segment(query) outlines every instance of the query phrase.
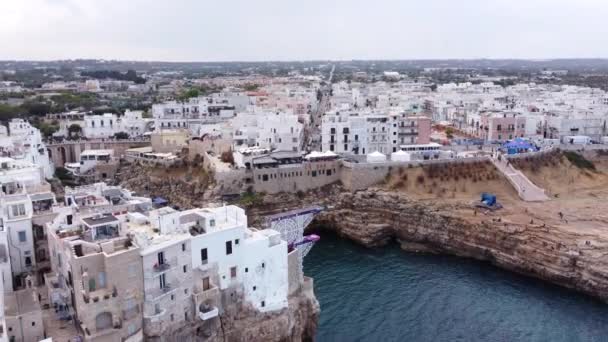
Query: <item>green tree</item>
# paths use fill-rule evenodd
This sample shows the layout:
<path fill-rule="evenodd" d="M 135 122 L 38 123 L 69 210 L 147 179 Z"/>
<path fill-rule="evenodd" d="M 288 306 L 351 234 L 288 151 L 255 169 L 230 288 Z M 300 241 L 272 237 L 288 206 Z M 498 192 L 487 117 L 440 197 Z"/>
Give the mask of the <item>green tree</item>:
<path fill-rule="evenodd" d="M 200 96 L 201 94 L 200 90 L 196 88 L 191 88 L 179 95 L 178 98 L 179 100 L 184 101 L 189 99 L 192 98 Z"/>
<path fill-rule="evenodd" d="M 259 87 L 259 85 L 254 83 L 249 83 L 244 86 L 244 90 L 249 91 L 256 91 Z"/>
<path fill-rule="evenodd" d="M 452 127 L 447 127 L 446 130 L 446 135 L 448 139 L 452 139 L 453 138 L 454 130 Z"/>
<path fill-rule="evenodd" d="M 71 137 L 80 137 L 80 136 L 82 132 L 82 128 L 80 125 L 76 124 L 73 124 L 68 127 L 68 135 Z"/>
<path fill-rule="evenodd" d="M 32 101 L 27 101 L 21 105 L 21 107 L 25 113 L 29 116 L 43 116 L 51 112 L 51 106 L 50 104 L 46 102 Z"/>
<path fill-rule="evenodd" d="M 8 121 L 19 116 L 20 108 L 0 103 L 0 121 Z"/>

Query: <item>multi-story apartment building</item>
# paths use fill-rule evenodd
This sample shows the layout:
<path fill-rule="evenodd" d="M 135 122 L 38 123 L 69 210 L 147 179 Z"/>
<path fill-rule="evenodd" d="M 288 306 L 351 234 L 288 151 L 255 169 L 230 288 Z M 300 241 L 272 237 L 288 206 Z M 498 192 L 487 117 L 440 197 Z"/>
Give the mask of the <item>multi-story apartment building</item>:
<path fill-rule="evenodd" d="M 46 145 L 43 141 L 40 130 L 30 125 L 30 123 L 22 119 L 12 119 L 8 125 L 8 129 L 4 126 L 0 126 L 0 152 L 2 156 L 25 161 L 32 163 L 41 167 L 45 178 L 52 178 L 54 173 L 54 166 L 50 159 Z"/>
<path fill-rule="evenodd" d="M 156 129 L 188 129 L 192 136 L 201 137 L 206 131 L 205 126 L 227 121 L 233 117 L 235 113 L 235 107 L 223 100 L 219 103 L 215 103 L 213 99 L 205 97 L 196 97 L 184 102 L 172 101 L 152 105 L 152 113 L 154 120 L 154 125 Z"/>
<path fill-rule="evenodd" d="M 24 161 L 19 161 L 8 158 L 0 158 L 0 182 L 1 186 L 0 199 L 0 261 L 5 291 L 11 291 L 25 286 L 25 278 L 33 274 L 35 283 L 41 283 L 43 273 L 48 270 L 48 252 L 45 245 L 45 235 L 41 227 L 52 218 L 51 208 L 55 201 L 55 196 L 51 191 L 50 186 L 43 178 L 41 167 Z"/>
<path fill-rule="evenodd" d="M 267 148 L 271 150 L 299 152 L 302 147 L 302 141 L 304 129 L 303 125 L 299 120 L 297 115 L 281 113 L 255 112 L 245 112 L 238 114 L 235 118 L 231 120 L 230 126 L 232 130 L 235 149 L 246 147 L 254 147 Z"/>
<path fill-rule="evenodd" d="M 258 231 L 249 228 L 244 210 L 234 206 L 228 206 L 180 211 L 167 207 L 151 210 L 149 200 L 131 196 L 128 191 L 101 183 L 91 186 L 69 189 L 66 193 L 66 206 L 55 206 L 56 217 L 47 225 L 53 272 L 46 275 L 48 294 L 52 305 L 56 306 L 62 315 L 75 317 L 79 330 L 86 341 L 106 341 L 179 340 L 180 334 L 192 334 L 192 329 L 214 323 L 221 311 L 238 309 L 265 312 L 281 310 L 287 307 L 290 284 L 288 277 L 288 248 L 278 232 L 271 230 Z"/>
<path fill-rule="evenodd" d="M 120 220 L 112 214 L 97 214 L 81 215 L 70 206 L 60 211 L 58 216 L 48 225 L 49 245 L 54 274 L 47 275 L 47 283 L 51 304 L 65 311 L 66 316 L 76 317 L 77 328 L 86 341 L 139 341 L 143 340 L 142 315 L 143 291 L 141 285 L 144 280 L 139 247 L 132 244 L 128 236 L 120 236 Z"/>
<path fill-rule="evenodd" d="M 69 132 L 70 126 L 75 125 L 79 126 L 82 131 L 78 133 L 84 137 L 90 139 L 104 139 L 111 138 L 117 133 L 126 133 L 131 137 L 139 137 L 152 130 L 153 124 L 153 119 L 143 118 L 143 111 L 134 111 L 126 110 L 124 114 L 120 116 L 112 113 L 107 113 L 100 115 L 87 115 L 87 113 L 77 112 L 72 112 L 57 114 L 51 114 L 47 115 L 46 120 L 52 120 L 58 122 L 59 126 L 59 130 L 52 135 L 55 137 L 66 137 L 70 135 Z"/>
<path fill-rule="evenodd" d="M 418 116 L 409 116 L 404 113 L 398 114 L 378 114 L 351 112 L 330 112 L 323 115 L 321 137 L 323 150 L 346 154 L 368 154 L 373 152 L 390 153 L 398 151 L 401 145 L 426 144 L 430 143 L 431 122 L 429 118 Z"/>
<path fill-rule="evenodd" d="M 479 115 L 479 121 L 472 120 L 471 123 L 472 128 L 470 131 L 476 136 L 487 141 L 505 141 L 520 137 L 524 137 L 526 134 L 526 123 L 528 120 L 523 116 L 516 113 L 498 112 L 488 112 Z"/>

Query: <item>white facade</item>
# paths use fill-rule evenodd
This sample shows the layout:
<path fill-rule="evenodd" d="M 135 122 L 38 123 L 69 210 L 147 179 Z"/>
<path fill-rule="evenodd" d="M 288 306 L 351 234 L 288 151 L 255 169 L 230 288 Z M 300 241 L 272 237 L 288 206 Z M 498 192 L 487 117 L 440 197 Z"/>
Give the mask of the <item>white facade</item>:
<path fill-rule="evenodd" d="M 234 115 L 234 110 L 235 106 L 223 100 L 216 104 L 212 98 L 202 97 L 192 98 L 185 102 L 171 101 L 152 105 L 152 113 L 154 120 L 154 125 L 156 130 L 169 129 L 188 129 L 192 136 L 199 137 L 206 133 L 206 125 L 216 124 L 230 120 Z"/>
<path fill-rule="evenodd" d="M 299 120 L 297 115 L 281 113 L 255 112 L 245 112 L 237 114 L 235 118 L 230 121 L 235 149 L 247 147 L 253 147 L 266 148 L 271 150 L 300 152 L 302 145 L 303 130 L 303 125 Z"/>
<path fill-rule="evenodd" d="M 38 129 L 30 125 L 30 123 L 22 119 L 14 119 L 9 122 L 8 131 L 4 126 L 0 126 L 0 150 L 3 156 L 7 156 L 19 160 L 30 162 L 41 167 L 45 178 L 52 178 L 54 174 L 54 166 L 50 160 L 46 144 L 43 142 L 41 133 Z"/>
<path fill-rule="evenodd" d="M 76 175 L 83 174 L 93 169 L 98 165 L 103 163 L 107 163 L 111 162 L 114 158 L 113 153 L 114 155 L 114 150 L 86 150 L 80 153 L 80 162 L 74 163 L 66 163 L 64 166 L 67 170 Z"/>
<path fill-rule="evenodd" d="M 115 114 L 108 113 L 101 115 L 89 115 L 84 117 L 84 127 L 82 127 L 82 131 L 84 137 L 91 139 L 102 138 L 108 138 L 119 132 L 121 132 L 122 128 L 118 121 L 118 116 Z"/>

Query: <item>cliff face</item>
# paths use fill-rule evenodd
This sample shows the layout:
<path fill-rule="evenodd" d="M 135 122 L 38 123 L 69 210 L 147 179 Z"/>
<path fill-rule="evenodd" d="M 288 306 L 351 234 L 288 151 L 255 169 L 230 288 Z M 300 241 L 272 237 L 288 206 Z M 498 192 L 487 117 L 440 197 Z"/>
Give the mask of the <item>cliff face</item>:
<path fill-rule="evenodd" d="M 369 247 L 382 246 L 395 239 L 405 250 L 445 253 L 488 261 L 502 268 L 542 279 L 598 297 L 604 301 L 608 300 L 608 259 L 605 255 L 608 251 L 608 236 L 588 233 L 574 229 L 563 229 L 542 224 L 505 222 L 495 217 L 475 213 L 475 219 L 467 219 L 457 213 L 465 208 L 452 205 L 435 205 L 411 200 L 405 194 L 380 190 L 368 190 L 355 193 L 340 193 L 329 208 L 317 218 L 315 225 L 319 228 L 332 230 L 342 236 Z"/>
<path fill-rule="evenodd" d="M 147 339 L 153 341 L 176 341 L 193 342 L 198 341 L 221 342 L 239 342 L 243 341 L 260 342 L 299 342 L 314 341 L 317 328 L 320 309 L 319 304 L 314 295 L 312 281 L 306 281 L 301 290 L 290 296 L 288 308 L 277 312 L 262 313 L 254 309 L 238 296 L 234 298 L 229 296 L 221 301 L 226 303 L 221 314 L 217 317 L 206 321 L 200 321 L 197 317 L 191 324 L 186 324 L 176 331 L 165 332 L 160 336 Z"/>

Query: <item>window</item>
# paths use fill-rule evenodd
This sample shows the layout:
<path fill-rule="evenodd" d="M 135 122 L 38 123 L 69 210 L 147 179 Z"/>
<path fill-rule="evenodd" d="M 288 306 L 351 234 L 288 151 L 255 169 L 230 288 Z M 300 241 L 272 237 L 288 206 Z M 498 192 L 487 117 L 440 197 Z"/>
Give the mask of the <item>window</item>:
<path fill-rule="evenodd" d="M 26 215 L 25 206 L 25 204 L 16 204 L 18 205 L 13 205 L 12 208 L 13 217 L 23 216 Z"/>
<path fill-rule="evenodd" d="M 237 274 L 237 267 L 235 266 L 230 268 L 230 274 L 231 278 L 236 278 Z"/>
<path fill-rule="evenodd" d="M 236 239 L 235 241 L 235 245 L 238 245 L 239 243 L 239 239 Z"/>
<path fill-rule="evenodd" d="M 253 291 L 257 290 L 256 289 L 256 286 L 253 286 Z"/>
<path fill-rule="evenodd" d="M 246 266 L 245 271 L 246 274 L 248 272 L 248 268 Z"/>
<path fill-rule="evenodd" d="M 232 241 L 226 241 L 225 246 L 226 244 L 226 255 L 228 255 L 232 254 Z"/>
<path fill-rule="evenodd" d="M 31 325 L 34 326 L 36 325 L 35 322 L 32 322 Z"/>
<path fill-rule="evenodd" d="M 160 289 L 165 289 L 163 288 L 167 287 L 166 278 L 166 274 L 164 273 L 160 275 L 159 280 Z"/>
<path fill-rule="evenodd" d="M 186 273 L 187 271 L 187 265 L 184 265 L 183 268 L 183 272 Z"/>
<path fill-rule="evenodd" d="M 186 244 L 184 243 L 182 243 L 182 251 L 186 251 Z"/>
<path fill-rule="evenodd" d="M 20 231 L 19 230 L 18 235 L 19 242 L 26 242 L 26 232 L 24 231 Z"/>
<path fill-rule="evenodd" d="M 201 249 L 201 260 L 202 264 L 207 264 L 208 260 L 208 257 L 207 248 L 203 248 L 205 249 Z"/>
<path fill-rule="evenodd" d="M 265 268 L 265 263 L 262 263 L 262 268 Z"/>
<path fill-rule="evenodd" d="M 214 227 L 215 225 L 215 219 L 210 219 L 209 223 L 210 227 Z"/>
<path fill-rule="evenodd" d="M 174 314 L 171 314 L 170 316 L 170 320 L 173 321 L 174 321 Z"/>
<path fill-rule="evenodd" d="M 262 301 L 261 303 L 261 307 L 265 307 L 265 301 Z"/>
<path fill-rule="evenodd" d="M 32 265 L 31 257 L 27 256 L 29 257 L 25 257 L 25 265 L 29 267 L 30 266 Z"/>
<path fill-rule="evenodd" d="M 211 286 L 210 283 L 210 279 L 209 277 L 205 277 L 204 279 L 203 277 L 203 291 L 209 290 Z"/>

